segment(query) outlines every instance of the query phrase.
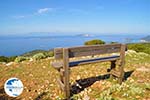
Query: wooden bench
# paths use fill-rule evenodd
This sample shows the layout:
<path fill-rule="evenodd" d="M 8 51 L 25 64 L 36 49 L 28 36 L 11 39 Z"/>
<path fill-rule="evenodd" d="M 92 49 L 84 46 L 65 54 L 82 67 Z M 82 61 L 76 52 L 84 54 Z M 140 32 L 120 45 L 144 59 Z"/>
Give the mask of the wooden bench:
<path fill-rule="evenodd" d="M 54 49 L 54 55 L 56 60 L 60 60 L 59 61 L 53 62 L 51 63 L 52 67 L 53 67 L 59 71 L 60 73 L 60 78 L 57 79 L 58 82 L 60 86 L 61 90 L 63 90 L 65 94 L 67 100 L 68 99 L 70 98 L 70 86 L 71 88 L 69 81 L 70 75 L 69 77 L 70 73 L 69 71 L 70 69 L 71 68 L 79 65 L 88 64 L 100 62 L 104 62 L 108 61 L 111 62 L 110 69 L 109 73 L 110 73 L 111 76 L 115 76 L 119 78 L 119 83 L 121 84 L 123 80 L 124 74 L 124 70 L 123 68 L 125 64 L 125 55 L 126 45 L 124 44 L 109 44 L 105 45 L 98 45 L 82 46 L 78 47 L 62 48 L 58 48 Z M 69 62 L 70 58 L 79 57 L 88 56 L 99 55 L 106 54 L 110 54 L 112 53 L 119 53 L 119 55 L 105 56 L 106 57 L 95 58 L 95 57 L 91 59 L 82 60 L 76 61 L 70 61 Z M 118 63 L 119 68 L 119 72 L 117 72 L 115 71 L 116 67 L 116 61 L 119 60 L 119 65 Z"/>

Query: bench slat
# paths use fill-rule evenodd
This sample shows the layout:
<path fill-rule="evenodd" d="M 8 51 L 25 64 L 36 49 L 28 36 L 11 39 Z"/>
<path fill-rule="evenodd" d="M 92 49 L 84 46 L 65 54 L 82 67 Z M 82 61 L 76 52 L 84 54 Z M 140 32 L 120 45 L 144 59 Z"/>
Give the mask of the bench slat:
<path fill-rule="evenodd" d="M 93 59 L 83 60 L 71 62 L 69 63 L 69 67 L 72 67 L 85 64 L 93 63 L 107 61 L 111 61 L 116 60 L 120 58 L 120 56 L 111 56 L 109 57 L 97 58 Z"/>
<path fill-rule="evenodd" d="M 92 59 L 82 60 L 77 61 L 69 62 L 69 67 L 72 67 L 85 64 L 94 63 L 98 62 L 109 61 L 117 60 L 121 57 L 119 56 L 116 55 L 116 56 L 105 57 Z M 58 70 L 63 67 L 63 63 L 61 62 L 53 62 L 51 65 L 56 69 Z"/>
<path fill-rule="evenodd" d="M 58 70 L 63 67 L 63 62 L 61 61 L 57 62 L 53 62 L 52 61 L 51 66 Z"/>
<path fill-rule="evenodd" d="M 121 48 L 121 44 L 109 44 L 105 45 L 94 45 L 86 46 L 76 47 L 72 47 L 68 48 L 69 52 L 69 58 L 75 57 L 88 56 L 93 55 L 104 54 L 111 53 L 120 52 Z M 61 59 L 63 58 L 62 54 L 63 56 L 63 48 L 56 48 L 54 51 L 55 55 L 55 59 Z"/>
<path fill-rule="evenodd" d="M 115 76 L 119 78 L 120 76 L 120 72 L 114 71 L 116 70 L 112 70 L 111 69 L 110 74 Z"/>

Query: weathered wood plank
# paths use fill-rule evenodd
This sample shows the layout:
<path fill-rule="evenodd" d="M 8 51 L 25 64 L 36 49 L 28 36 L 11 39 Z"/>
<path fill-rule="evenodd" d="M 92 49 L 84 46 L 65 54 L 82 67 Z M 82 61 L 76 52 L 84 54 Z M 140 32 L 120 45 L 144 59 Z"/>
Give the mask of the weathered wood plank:
<path fill-rule="evenodd" d="M 77 61 L 69 62 L 69 67 L 72 67 L 80 65 L 94 63 L 99 62 L 112 61 L 120 59 L 120 56 L 116 56 L 118 55 L 114 56 L 104 57 L 99 58 L 89 59 L 85 60 L 81 60 Z M 63 67 L 63 62 L 54 62 L 54 64 L 52 64 L 54 68 L 58 70 Z"/>
<path fill-rule="evenodd" d="M 62 67 L 59 72 L 60 72 L 60 76 L 64 76 L 64 73 L 65 71 Z"/>
<path fill-rule="evenodd" d="M 64 48 L 63 51 L 63 69 L 65 70 L 64 73 L 64 79 L 65 91 L 65 95 L 67 100 L 69 100 L 70 96 L 70 90 L 69 77 L 69 58 L 68 51 L 69 53 L 68 48 Z"/>
<path fill-rule="evenodd" d="M 69 63 L 69 67 L 74 67 L 75 66 L 87 64 L 101 62 L 112 61 L 120 59 L 120 56 L 113 56 L 109 57 L 97 58 L 93 59 L 83 60 L 71 62 Z"/>
<path fill-rule="evenodd" d="M 59 85 L 62 91 L 65 91 L 65 87 L 61 80 L 59 78 L 55 79 L 57 80 L 57 82 Z"/>
<path fill-rule="evenodd" d="M 62 59 L 63 57 L 63 48 L 55 48 L 54 51 L 54 58 L 57 59 Z"/>
<path fill-rule="evenodd" d="M 120 64 L 119 68 L 120 72 L 119 84 L 121 84 L 124 78 L 124 72 L 125 58 L 125 54 L 126 46 L 127 45 L 123 44 L 121 46 L 120 57 L 120 61 L 121 59 Z"/>
<path fill-rule="evenodd" d="M 120 72 L 118 72 L 113 69 L 113 70 L 110 71 L 110 75 L 113 75 L 119 78 L 120 78 Z"/>
<path fill-rule="evenodd" d="M 61 61 L 57 62 L 53 62 L 52 61 L 51 66 L 59 71 L 59 69 L 63 67 L 63 62 Z"/>
<path fill-rule="evenodd" d="M 111 62 L 110 71 L 115 69 L 116 67 L 116 60 L 112 61 Z M 111 80 L 113 77 L 113 75 L 111 73 L 110 76 Z"/>
<path fill-rule="evenodd" d="M 74 47 L 68 48 L 69 52 L 69 58 L 76 57 L 86 56 L 93 55 L 103 54 L 107 53 L 111 53 L 120 52 L 121 46 L 121 44 L 109 44 L 105 45 L 96 45 L 86 46 Z M 62 57 L 63 53 L 62 48 L 56 48 L 54 51 L 55 55 L 55 59 L 62 59 Z"/>

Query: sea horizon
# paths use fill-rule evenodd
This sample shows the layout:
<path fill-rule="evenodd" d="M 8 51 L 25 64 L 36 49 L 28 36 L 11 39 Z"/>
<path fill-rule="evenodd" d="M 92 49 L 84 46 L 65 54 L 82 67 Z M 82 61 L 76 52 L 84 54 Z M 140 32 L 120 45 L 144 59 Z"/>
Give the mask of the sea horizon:
<path fill-rule="evenodd" d="M 4 36 L 0 36 L 0 46 L 1 44 L 0 51 L 0 56 L 18 56 L 31 51 L 36 50 L 50 50 L 59 47 L 66 47 L 77 46 L 81 46 L 85 44 L 83 43 L 89 40 L 95 39 L 99 39 L 104 41 L 107 43 L 115 42 L 122 43 L 136 43 L 140 42 L 141 38 L 142 38 L 148 35 L 147 34 L 143 35 L 144 34 L 136 34 L 138 35 L 132 34 L 119 34 L 110 34 L 92 35 L 82 34 L 78 34 L 76 35 L 62 35 L 64 36 L 58 35 L 54 36 L 56 35 L 51 36 L 45 35 L 40 36 L 36 35 L 37 36 L 31 35 L 25 35 L 27 36 L 21 35 L 16 35 Z"/>

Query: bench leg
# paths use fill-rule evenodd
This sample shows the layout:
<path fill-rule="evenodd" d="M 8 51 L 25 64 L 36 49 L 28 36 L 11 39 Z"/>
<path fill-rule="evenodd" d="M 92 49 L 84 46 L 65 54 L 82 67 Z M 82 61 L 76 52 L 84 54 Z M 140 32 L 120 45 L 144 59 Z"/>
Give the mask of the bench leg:
<path fill-rule="evenodd" d="M 124 72 L 125 58 L 125 53 L 126 45 L 122 44 L 124 45 L 121 45 L 121 47 L 120 60 L 121 60 L 119 68 L 120 74 L 119 80 L 119 84 L 121 84 L 124 79 Z"/>
<path fill-rule="evenodd" d="M 118 82 L 119 80 L 119 84 L 123 84 L 122 83 L 124 79 L 124 64 L 122 64 L 119 66 L 120 74 Z"/>
<path fill-rule="evenodd" d="M 70 74 L 69 69 L 67 73 L 67 69 L 65 72 L 64 69 L 60 69 L 59 73 L 60 71 L 60 77 L 61 78 L 57 79 L 57 81 L 61 89 L 64 93 L 65 95 L 65 99 L 69 100 L 70 96 L 70 88 L 69 79 L 68 81 L 69 77 L 69 72 Z"/>
<path fill-rule="evenodd" d="M 63 80 L 64 78 L 64 70 L 61 68 L 59 72 L 60 72 L 60 79 L 64 84 Z"/>
<path fill-rule="evenodd" d="M 65 88 L 64 86 L 65 90 L 65 96 L 67 100 L 69 100 L 70 96 L 70 90 L 69 77 L 69 71 L 64 72 L 68 74 L 67 75 L 66 74 L 64 78 L 64 82 Z"/>
<path fill-rule="evenodd" d="M 59 72 L 60 72 L 60 76 L 58 80 L 57 81 L 62 91 L 64 92 L 65 89 L 64 84 L 64 70 L 61 68 Z"/>
<path fill-rule="evenodd" d="M 116 59 L 115 61 L 111 61 L 110 72 L 113 70 L 115 70 L 116 66 Z M 113 75 L 111 74 L 110 73 L 110 78 L 113 79 Z"/>
<path fill-rule="evenodd" d="M 69 81 L 70 77 L 69 72 L 69 55 L 68 50 L 69 49 L 65 48 L 63 50 L 63 62 L 64 76 L 64 87 L 66 100 L 69 100 L 70 98 L 70 86 Z"/>

